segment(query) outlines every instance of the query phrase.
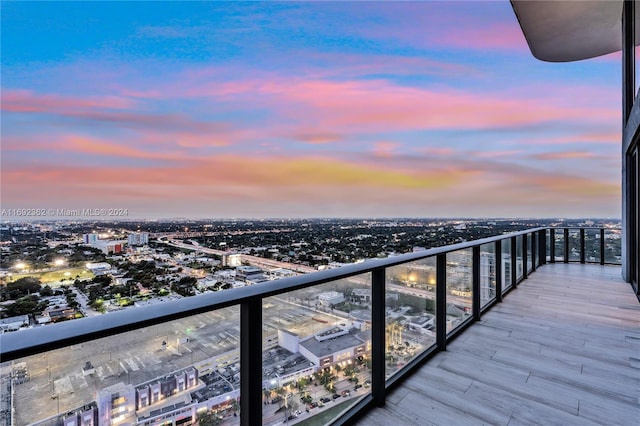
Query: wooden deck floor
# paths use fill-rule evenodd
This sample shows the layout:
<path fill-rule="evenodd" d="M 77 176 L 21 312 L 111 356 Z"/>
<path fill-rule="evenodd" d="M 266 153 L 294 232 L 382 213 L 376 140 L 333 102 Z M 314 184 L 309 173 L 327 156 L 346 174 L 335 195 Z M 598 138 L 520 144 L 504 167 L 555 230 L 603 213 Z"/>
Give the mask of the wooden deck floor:
<path fill-rule="evenodd" d="M 541 267 L 471 327 L 388 396 L 386 406 L 371 411 L 357 424 L 366 425 L 442 425 L 451 426 L 474 425 L 640 425 L 640 306 L 629 285 L 621 280 L 619 267 L 573 264 L 554 264 Z"/>

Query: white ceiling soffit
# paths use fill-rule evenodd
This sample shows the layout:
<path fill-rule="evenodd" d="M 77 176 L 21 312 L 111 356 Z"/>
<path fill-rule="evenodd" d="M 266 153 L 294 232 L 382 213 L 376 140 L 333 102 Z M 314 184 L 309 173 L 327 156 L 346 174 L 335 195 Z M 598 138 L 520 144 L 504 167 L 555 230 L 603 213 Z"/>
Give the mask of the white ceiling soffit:
<path fill-rule="evenodd" d="M 551 62 L 567 62 L 596 57 L 621 50 L 622 31 L 621 27 L 622 7 L 623 2 L 619 0 L 580 1 L 576 0 L 539 1 L 523 0 L 511 0 L 512 5 L 533 56 L 541 60 Z M 640 23 L 638 19 L 638 10 L 636 10 L 636 40 L 640 41 Z"/>

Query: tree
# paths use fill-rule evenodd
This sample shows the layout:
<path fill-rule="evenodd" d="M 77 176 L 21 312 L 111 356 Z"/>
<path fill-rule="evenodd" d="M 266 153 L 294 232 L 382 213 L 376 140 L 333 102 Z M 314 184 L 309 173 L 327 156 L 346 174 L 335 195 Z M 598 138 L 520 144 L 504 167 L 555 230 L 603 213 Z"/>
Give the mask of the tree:
<path fill-rule="evenodd" d="M 34 296 L 28 296 L 19 299 L 14 303 L 6 307 L 5 311 L 9 317 L 32 314 L 42 311 L 39 309 L 41 306 L 38 302 Z"/>
<path fill-rule="evenodd" d="M 2 300 L 18 299 L 40 291 L 41 289 L 41 284 L 39 279 L 31 277 L 24 277 L 9 283 L 2 289 Z"/>
<path fill-rule="evenodd" d="M 284 397 L 286 393 L 286 390 L 282 387 L 278 387 L 276 388 L 272 391 L 278 395 L 279 408 L 280 407 L 282 407 L 284 403 Z"/>
<path fill-rule="evenodd" d="M 211 411 L 207 410 L 206 412 L 200 413 L 198 414 L 197 419 L 197 423 L 201 426 L 216 426 L 220 424 L 221 424 L 221 420 L 213 413 Z"/>

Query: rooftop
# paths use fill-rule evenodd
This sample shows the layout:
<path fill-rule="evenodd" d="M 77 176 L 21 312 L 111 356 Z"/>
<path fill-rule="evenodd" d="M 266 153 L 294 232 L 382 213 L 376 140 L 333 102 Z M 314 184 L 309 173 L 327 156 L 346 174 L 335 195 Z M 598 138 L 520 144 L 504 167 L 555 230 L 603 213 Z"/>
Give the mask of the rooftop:
<path fill-rule="evenodd" d="M 313 337 L 312 337 L 300 342 L 300 345 L 304 347 L 316 356 L 321 357 L 359 346 L 366 342 L 357 337 L 356 338 L 356 333 L 360 333 L 360 330 L 352 329 L 350 333 L 338 336 L 334 338 L 320 341 Z"/>

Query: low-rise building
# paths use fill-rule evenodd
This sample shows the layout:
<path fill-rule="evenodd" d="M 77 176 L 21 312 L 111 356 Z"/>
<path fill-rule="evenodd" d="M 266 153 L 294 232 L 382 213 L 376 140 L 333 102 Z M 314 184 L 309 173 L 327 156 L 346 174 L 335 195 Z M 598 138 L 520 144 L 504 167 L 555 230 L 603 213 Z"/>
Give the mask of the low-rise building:
<path fill-rule="evenodd" d="M 329 306 L 338 304 L 344 302 L 345 300 L 344 294 L 336 291 L 331 291 L 327 292 L 323 292 L 318 295 L 318 300 L 321 305 L 325 306 Z"/>
<path fill-rule="evenodd" d="M 9 331 L 15 331 L 23 327 L 29 326 L 29 319 L 28 315 L 19 315 L 21 316 L 16 316 L 8 318 L 0 319 L 0 331 L 4 332 Z"/>
<path fill-rule="evenodd" d="M 357 288 L 352 290 L 349 301 L 354 304 L 367 306 L 371 304 L 371 290 L 364 288 Z"/>
<path fill-rule="evenodd" d="M 262 269 L 257 268 L 252 266 L 240 266 L 236 268 L 236 280 L 242 281 L 246 283 L 250 281 L 254 283 L 265 281 L 267 280 Z"/>

